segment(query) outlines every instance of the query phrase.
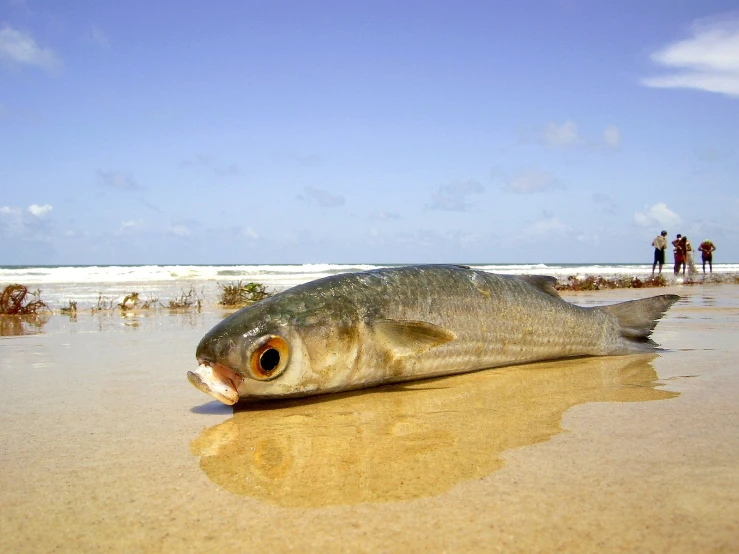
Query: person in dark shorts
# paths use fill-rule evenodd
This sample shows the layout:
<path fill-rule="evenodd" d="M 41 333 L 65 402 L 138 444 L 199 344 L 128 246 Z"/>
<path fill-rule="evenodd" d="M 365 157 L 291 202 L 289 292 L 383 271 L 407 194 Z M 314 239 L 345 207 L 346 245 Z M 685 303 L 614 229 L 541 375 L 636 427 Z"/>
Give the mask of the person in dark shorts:
<path fill-rule="evenodd" d="M 705 270 L 706 262 L 709 262 L 710 273 L 712 273 L 712 254 L 716 249 L 715 245 L 708 238 L 700 244 L 699 249 L 701 253 L 702 257 L 703 272 L 705 275 Z"/>
<path fill-rule="evenodd" d="M 668 231 L 664 230 L 653 240 L 652 245 L 655 248 L 654 253 L 654 259 L 652 271 L 653 276 L 657 265 L 659 265 L 659 270 L 658 274 L 661 274 L 663 265 L 665 262 L 665 252 L 667 244 L 666 236 Z"/>

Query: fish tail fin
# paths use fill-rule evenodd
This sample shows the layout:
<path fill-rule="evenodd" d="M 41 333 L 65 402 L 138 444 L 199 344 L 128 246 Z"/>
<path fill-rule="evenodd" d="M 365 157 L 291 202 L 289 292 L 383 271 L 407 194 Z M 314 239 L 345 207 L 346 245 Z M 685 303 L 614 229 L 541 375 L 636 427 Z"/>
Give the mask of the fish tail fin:
<path fill-rule="evenodd" d="M 601 308 L 616 318 L 619 324 L 621 336 L 633 350 L 650 350 L 658 345 L 649 338 L 658 322 L 671 306 L 681 298 L 677 295 L 667 294 L 605 306 Z"/>

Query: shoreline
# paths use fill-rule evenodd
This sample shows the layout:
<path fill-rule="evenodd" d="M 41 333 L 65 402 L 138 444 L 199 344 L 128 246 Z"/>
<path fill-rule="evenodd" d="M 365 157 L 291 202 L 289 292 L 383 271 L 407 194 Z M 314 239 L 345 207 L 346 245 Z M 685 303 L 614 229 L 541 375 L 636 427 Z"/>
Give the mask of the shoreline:
<path fill-rule="evenodd" d="M 241 308 L 249 304 L 221 304 L 225 288 L 245 281 L 185 280 L 176 281 L 101 283 L 44 283 L 43 287 L 18 283 L 28 289 L 29 297 L 36 292 L 50 315 L 70 315 L 80 312 L 110 312 L 119 311 L 123 313 L 166 310 L 198 310 L 206 306 L 229 310 Z M 658 291 L 712 285 L 730 285 L 739 284 L 739 273 L 698 274 L 684 277 L 664 273 L 660 276 L 624 275 L 615 276 L 592 274 L 557 276 L 556 290 L 562 294 L 588 291 L 637 290 L 645 289 Z M 266 288 L 269 294 L 276 294 L 290 288 L 273 283 L 252 281 Z M 135 294 L 140 300 L 141 304 L 127 306 L 127 298 Z M 17 283 L 0 283 L 0 289 L 12 286 Z M 527 273 L 511 275 L 531 275 Z"/>

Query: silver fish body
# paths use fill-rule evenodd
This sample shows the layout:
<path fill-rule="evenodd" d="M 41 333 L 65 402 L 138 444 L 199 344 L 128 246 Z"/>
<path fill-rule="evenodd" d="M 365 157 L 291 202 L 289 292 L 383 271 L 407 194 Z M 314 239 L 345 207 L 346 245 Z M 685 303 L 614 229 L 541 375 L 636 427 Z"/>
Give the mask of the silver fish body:
<path fill-rule="evenodd" d="M 550 359 L 579 356 L 620 355 L 653 350 L 656 346 L 649 337 L 659 319 L 679 297 L 675 295 L 662 295 L 604 307 L 583 308 L 562 300 L 553 288 L 554 278 L 503 276 L 447 264 L 391 268 L 333 276 L 300 285 L 241 310 L 223 320 L 204 336 L 197 348 L 198 370 L 188 373 L 189 380 L 201 390 L 230 405 L 242 398 L 304 396 Z"/>

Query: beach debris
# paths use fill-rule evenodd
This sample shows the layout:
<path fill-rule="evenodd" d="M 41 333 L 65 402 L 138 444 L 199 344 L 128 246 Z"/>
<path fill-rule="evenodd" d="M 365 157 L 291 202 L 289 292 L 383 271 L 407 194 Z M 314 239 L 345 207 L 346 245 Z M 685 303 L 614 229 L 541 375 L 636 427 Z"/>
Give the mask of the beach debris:
<path fill-rule="evenodd" d="M 123 312 L 128 312 L 138 310 L 148 310 L 155 306 L 158 302 L 158 298 L 151 298 L 141 301 L 139 292 L 132 292 L 122 298 L 124 299 L 118 304 L 118 308 Z"/>
<path fill-rule="evenodd" d="M 582 276 L 573 276 L 568 277 L 566 282 L 558 282 L 555 286 L 556 290 L 561 291 L 586 291 L 635 288 L 663 287 L 671 284 L 661 275 L 649 277 L 643 280 L 635 276 L 614 277 L 608 278 L 601 276 L 588 275 Z"/>
<path fill-rule="evenodd" d="M 115 299 L 110 299 L 102 295 L 102 293 L 98 293 L 98 297 L 96 305 L 91 308 L 91 312 L 95 312 L 111 310 L 117 305 Z"/>
<path fill-rule="evenodd" d="M 75 301 L 69 300 L 67 306 L 60 308 L 61 313 L 68 314 L 76 314 L 77 312 L 77 302 Z"/>
<path fill-rule="evenodd" d="M 241 281 L 225 285 L 218 283 L 221 290 L 219 304 L 224 306 L 235 307 L 247 306 L 270 296 L 263 284 L 251 282 L 245 284 Z"/>
<path fill-rule="evenodd" d="M 555 277 L 498 275 L 453 265 L 428 265 L 388 268 L 330 276 L 291 288 L 238 311 L 218 323 L 202 338 L 195 352 L 199 367 L 186 376 L 195 387 L 230 405 L 242 398 L 272 398 L 305 396 L 546 360 L 586 356 L 620 355 L 653 352 L 657 345 L 649 338 L 659 319 L 680 296 L 662 295 L 607 306 L 581 307 L 562 300 L 555 289 Z"/>
<path fill-rule="evenodd" d="M 40 298 L 41 290 L 30 292 L 26 286 L 19 284 L 10 284 L 5 287 L 0 295 L 0 315 L 34 315 L 43 310 L 51 311 L 48 306 Z"/>
<path fill-rule="evenodd" d="M 170 300 L 166 307 L 171 310 L 194 309 L 200 311 L 202 304 L 202 290 L 200 294 L 198 294 L 192 285 L 189 290 L 185 291 L 183 290 L 181 295 L 174 300 Z"/>

